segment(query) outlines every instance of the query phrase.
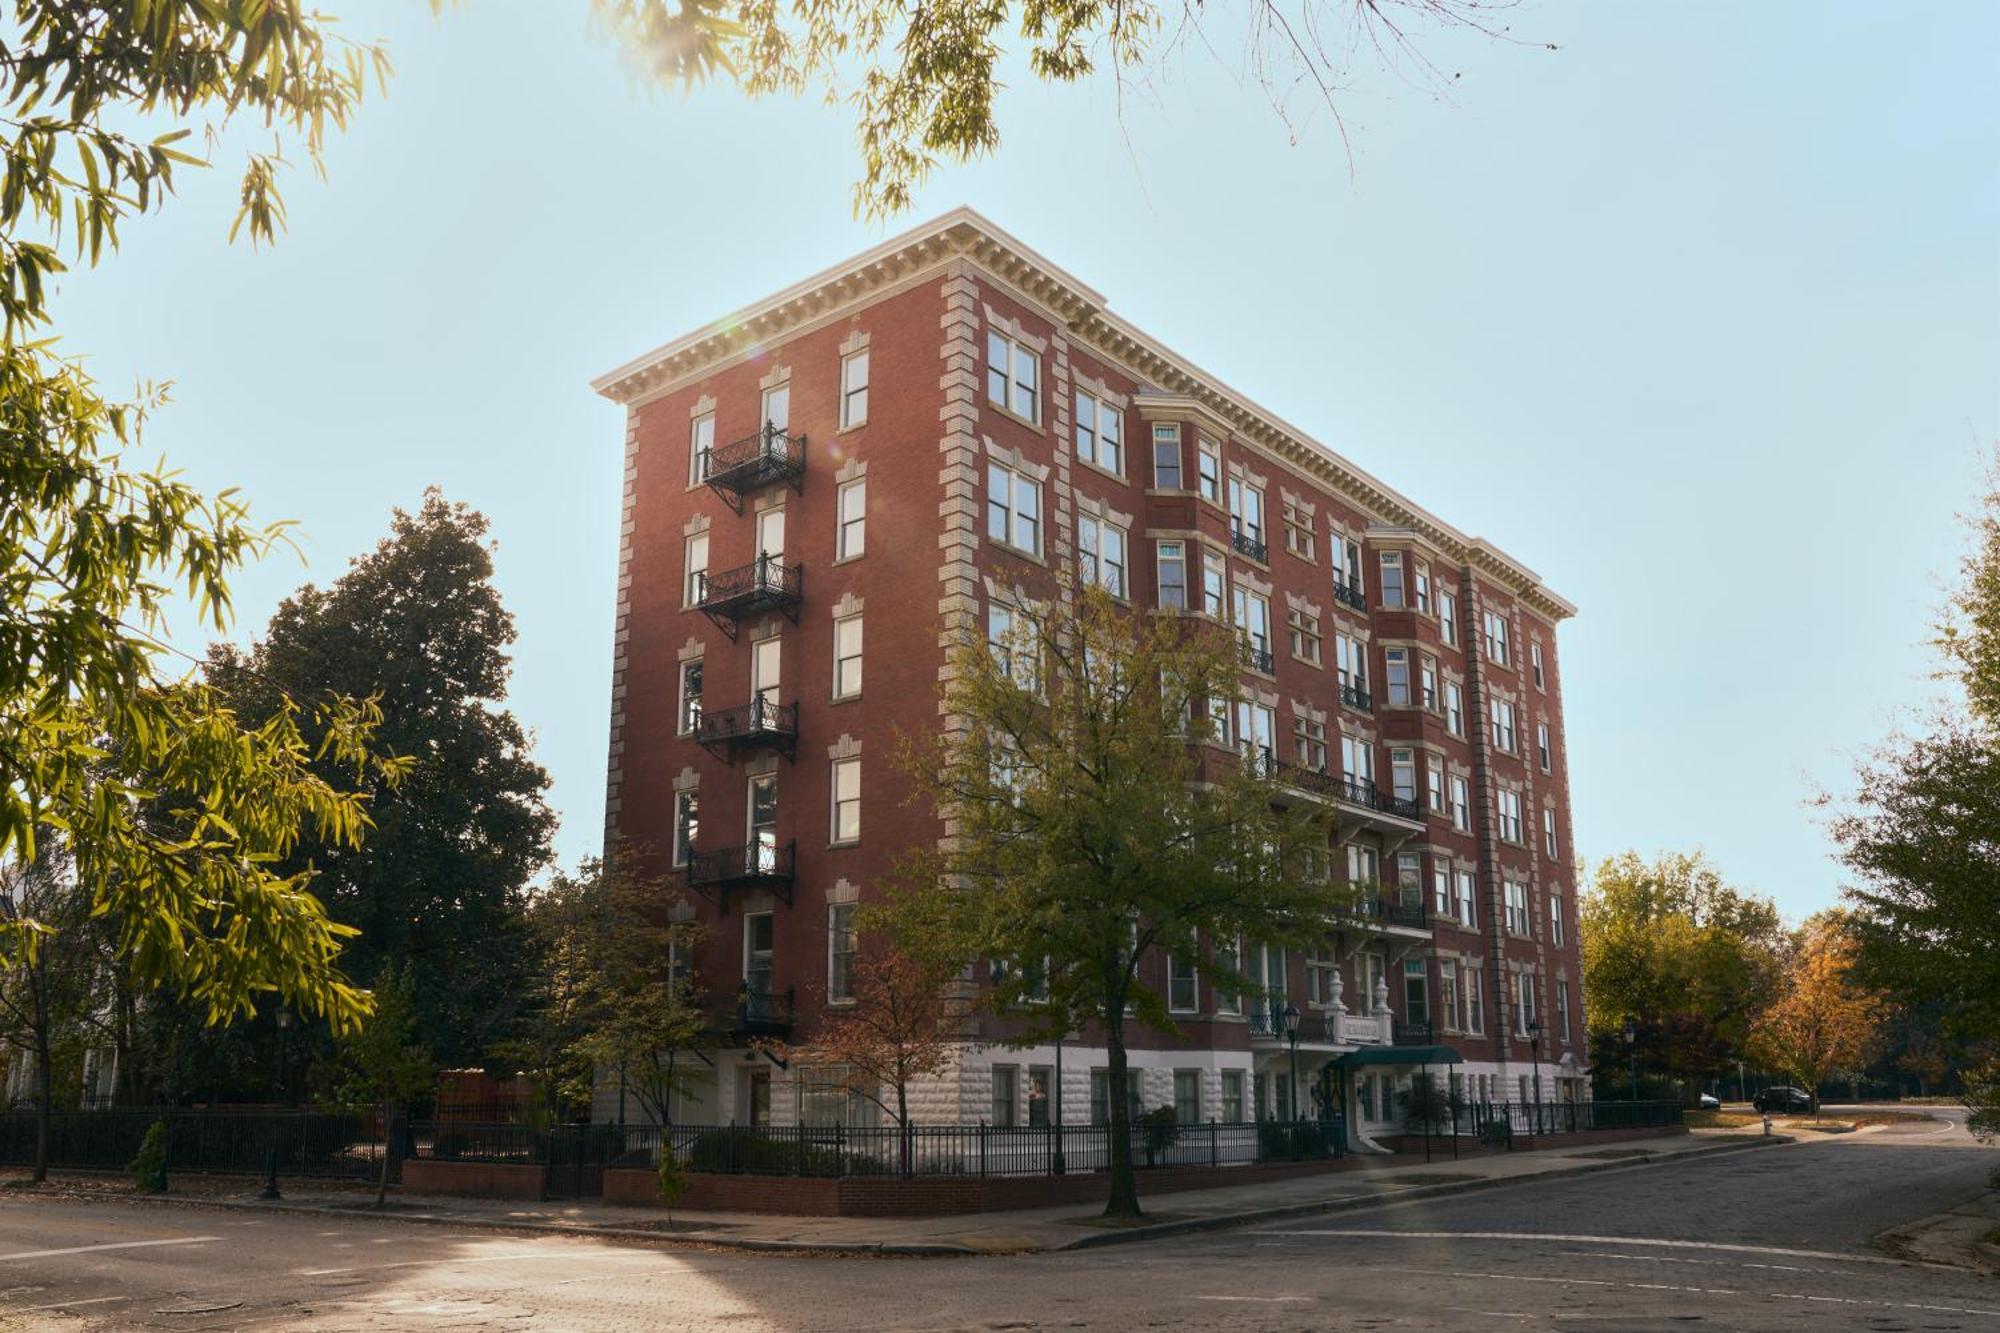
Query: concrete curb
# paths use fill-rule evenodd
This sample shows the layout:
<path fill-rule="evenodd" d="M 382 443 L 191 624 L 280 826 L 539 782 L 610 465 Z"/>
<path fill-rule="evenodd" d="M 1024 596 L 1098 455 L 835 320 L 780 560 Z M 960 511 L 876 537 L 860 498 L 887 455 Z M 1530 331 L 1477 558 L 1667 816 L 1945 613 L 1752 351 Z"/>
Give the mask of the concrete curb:
<path fill-rule="evenodd" d="M 1790 1144 L 1796 1141 L 1784 1135 L 1713 1145 L 1636 1160 L 1601 1161 L 1521 1175 L 1499 1176 L 1427 1186 L 1418 1186 L 1366 1196 L 1355 1196 L 1196 1218 L 1083 1236 L 1057 1248 L 1054 1252 L 1066 1252 L 1246 1226 L 1398 1204 L 1406 1202 L 1483 1191 L 1512 1185 L 1654 1166 L 1664 1163 L 1699 1159 L 1725 1153 Z"/>
<path fill-rule="evenodd" d="M 563 1225 L 432 1212 L 372 1211 L 368 1209 L 196 1197 L 70 1194 L 65 1199 L 185 1208 L 215 1208 L 243 1212 L 401 1222 L 495 1232 L 638 1241 L 667 1247 L 719 1249 L 761 1254 L 928 1258 L 994 1257 L 1032 1253 L 1062 1253 L 1370 1208 L 1549 1180 L 1644 1167 L 1796 1142 L 1787 1136 L 1720 1143 L 1643 1159 L 1598 1161 L 1523 1174 L 1460 1181 L 1193 1218 L 1080 1236 L 1060 1245 L 994 1252 L 956 1243 L 908 1243 L 768 1240 L 712 1234 L 663 1232 L 633 1227 Z"/>

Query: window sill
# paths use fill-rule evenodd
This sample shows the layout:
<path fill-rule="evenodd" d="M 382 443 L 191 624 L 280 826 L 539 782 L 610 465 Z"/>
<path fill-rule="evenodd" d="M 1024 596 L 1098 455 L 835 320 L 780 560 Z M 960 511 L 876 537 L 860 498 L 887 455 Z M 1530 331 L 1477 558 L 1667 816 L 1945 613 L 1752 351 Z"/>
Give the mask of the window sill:
<path fill-rule="evenodd" d="M 983 543 L 1002 553 L 1026 560 L 1046 568 L 1048 562 L 1041 556 L 1005 541 L 988 535 L 982 538 Z"/>
<path fill-rule="evenodd" d="M 826 846 L 830 850 L 854 848 L 860 846 L 860 839 L 856 838 L 843 841 L 830 841 Z"/>
<path fill-rule="evenodd" d="M 863 429 L 869 422 L 865 417 L 857 421 L 839 426 L 834 433 L 839 436 Z"/>
<path fill-rule="evenodd" d="M 830 696 L 828 700 L 829 705 L 836 705 L 857 702 L 862 698 L 862 694 L 858 691 L 850 694 Z"/>
<path fill-rule="evenodd" d="M 852 1010 L 858 1008 L 858 1000 L 853 997 L 844 997 L 846 998 L 828 999 L 825 1003 L 825 1008 L 832 1010 Z"/>
<path fill-rule="evenodd" d="M 1016 423 L 1042 435 L 1047 436 L 1046 428 L 1037 421 L 1021 415 L 1004 405 L 994 402 L 990 397 L 985 400 L 985 407 Z"/>
<path fill-rule="evenodd" d="M 1076 463 L 1080 466 L 1091 470 L 1106 478 L 1114 481 L 1123 486 L 1128 484 L 1128 479 L 1121 473 L 1108 468 L 1093 460 L 1083 457 L 1079 452 L 1076 456 Z"/>
<path fill-rule="evenodd" d="M 865 551 L 837 557 L 830 562 L 830 568 L 853 563 L 865 556 Z"/>

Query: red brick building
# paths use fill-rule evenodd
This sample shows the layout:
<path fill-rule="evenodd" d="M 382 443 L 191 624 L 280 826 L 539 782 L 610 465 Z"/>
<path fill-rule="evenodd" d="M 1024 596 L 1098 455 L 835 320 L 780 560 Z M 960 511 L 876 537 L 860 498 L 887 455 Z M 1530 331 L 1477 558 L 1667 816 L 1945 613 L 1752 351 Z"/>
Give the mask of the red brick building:
<path fill-rule="evenodd" d="M 747 1051 L 752 1034 L 808 1036 L 829 1005 L 843 1005 L 852 907 L 885 879 L 899 849 L 940 832 L 891 767 L 895 733 L 936 726 L 944 643 L 986 628 L 1064 567 L 1110 585 L 1139 609 L 1176 605 L 1238 624 L 1254 648 L 1235 739 L 1288 763 L 1300 794 L 1337 812 L 1340 873 L 1381 885 L 1373 905 L 1308 953 L 1252 953 L 1266 994 L 1236 1000 L 1158 960 L 1151 981 L 1184 1016 L 1185 1042 L 1136 1036 L 1143 1105 L 1171 1104 L 1198 1118 L 1243 1119 L 1292 1106 L 1289 1050 L 1270 1017 L 1288 1001 L 1300 1008 L 1301 1095 L 1339 1095 L 1363 1136 L 1400 1120 L 1393 1097 L 1415 1071 L 1393 1052 L 1437 1043 L 1461 1054 L 1451 1072 L 1468 1096 L 1510 1101 L 1587 1096 L 1557 624 L 1574 609 L 1492 544 L 1466 535 L 1115 316 L 1102 296 L 974 213 L 961 209 L 629 363 L 593 385 L 628 409 L 606 835 L 643 841 L 686 867 L 696 912 L 712 927 L 696 967 L 739 1035 L 684 1118 L 780 1122 L 842 1113 L 791 1071 Z M 974 1047 L 918 1103 L 926 1122 L 1028 1123 L 1047 1114 L 1057 1052 Z M 1103 1054 L 1077 1039 L 1062 1051 L 1062 1120 L 1103 1115 Z M 1372 1050 L 1383 1058 L 1338 1081 L 1320 1076 L 1339 1057 Z"/>

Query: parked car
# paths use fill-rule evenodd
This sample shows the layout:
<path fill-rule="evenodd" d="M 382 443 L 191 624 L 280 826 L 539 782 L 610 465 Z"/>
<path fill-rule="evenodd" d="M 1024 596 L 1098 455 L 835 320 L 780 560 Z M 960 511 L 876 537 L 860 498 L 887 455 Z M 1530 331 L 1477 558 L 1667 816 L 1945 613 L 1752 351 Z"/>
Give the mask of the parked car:
<path fill-rule="evenodd" d="M 1763 1089 L 1752 1098 L 1752 1105 L 1757 1112 L 1790 1114 L 1809 1113 L 1812 1109 L 1812 1099 L 1808 1093 L 1799 1088 L 1782 1086 Z"/>
<path fill-rule="evenodd" d="M 1698 1108 L 1705 1111 L 1715 1111 L 1721 1109 L 1721 1102 L 1719 1098 L 1711 1094 L 1704 1093 L 1699 1095 L 1698 1102 Z"/>

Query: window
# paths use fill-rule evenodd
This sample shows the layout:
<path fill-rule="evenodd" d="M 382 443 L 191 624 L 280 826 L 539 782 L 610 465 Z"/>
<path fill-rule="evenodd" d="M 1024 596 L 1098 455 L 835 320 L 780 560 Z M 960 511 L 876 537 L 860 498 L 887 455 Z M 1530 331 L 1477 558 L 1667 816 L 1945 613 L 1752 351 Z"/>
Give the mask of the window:
<path fill-rule="evenodd" d="M 1091 1120 L 1094 1125 L 1106 1125 L 1110 1123 L 1110 1083 L 1108 1067 L 1095 1067 L 1090 1072 Z M 1134 1124 L 1141 1113 L 1141 1087 L 1144 1071 L 1128 1065 L 1126 1097 L 1128 1120 Z"/>
<path fill-rule="evenodd" d="M 1393 706 L 1408 706 L 1411 702 L 1411 675 L 1409 650 L 1405 648 L 1387 648 L 1385 652 L 1385 673 L 1387 689 L 1387 702 Z"/>
<path fill-rule="evenodd" d="M 1196 1070 L 1176 1070 L 1173 1075 L 1174 1085 L 1174 1107 L 1177 1124 L 1188 1125 L 1200 1123 L 1200 1072 Z"/>
<path fill-rule="evenodd" d="M 1515 726 L 1515 713 L 1512 703 L 1496 699 L 1490 703 L 1491 730 L 1495 747 L 1511 753 L 1517 749 L 1517 738 Z"/>
<path fill-rule="evenodd" d="M 1435 917 L 1445 919 L 1452 918 L 1452 903 L 1450 874 L 1447 867 L 1434 861 L 1432 869 L 1432 887 L 1433 891 L 1432 912 Z"/>
<path fill-rule="evenodd" d="M 1459 924 L 1469 929 L 1477 926 L 1476 897 L 1476 880 L 1473 871 L 1460 869 L 1455 874 L 1455 892 L 1454 915 Z"/>
<path fill-rule="evenodd" d="M 749 778 L 746 802 L 748 843 L 754 850 L 746 860 L 748 866 L 759 871 L 775 870 L 776 862 L 778 803 L 777 779 L 775 775 L 767 774 Z"/>
<path fill-rule="evenodd" d="M 987 534 L 990 538 L 1031 554 L 1040 555 L 1040 484 L 1030 477 L 998 463 L 989 463 L 987 510 L 988 515 Z"/>
<path fill-rule="evenodd" d="M 706 481 L 710 471 L 714 445 L 715 415 L 711 412 L 693 418 L 691 425 L 690 444 L 689 485 L 698 485 Z"/>
<path fill-rule="evenodd" d="M 1263 491 L 1238 478 L 1232 477 L 1228 483 L 1228 495 L 1232 532 L 1247 538 L 1249 542 L 1261 547 L 1265 539 Z"/>
<path fill-rule="evenodd" d="M 1168 1005 L 1170 1010 L 1176 1012 L 1194 1012 L 1198 1007 L 1198 981 L 1196 969 L 1192 962 L 1170 955 L 1168 959 Z"/>
<path fill-rule="evenodd" d="M 1373 750 L 1369 743 L 1356 737 L 1343 735 L 1341 742 L 1343 773 L 1350 785 L 1357 784 L 1364 787 L 1372 787 L 1374 777 Z"/>
<path fill-rule="evenodd" d="M 1017 1109 L 1019 1085 L 1019 1068 L 1012 1065 L 994 1065 L 992 1069 L 991 1108 L 991 1125 L 995 1127 L 1014 1127 L 1017 1123 Z"/>
<path fill-rule="evenodd" d="M 1427 566 L 1417 565 L 1414 570 L 1415 609 L 1421 614 L 1429 614 L 1431 606 L 1430 572 Z"/>
<path fill-rule="evenodd" d="M 1565 930 L 1562 900 L 1559 892 L 1551 892 L 1548 899 L 1550 927 L 1550 943 L 1555 947 L 1565 947 Z"/>
<path fill-rule="evenodd" d="M 1336 669 L 1342 686 L 1352 690 L 1365 692 L 1367 685 L 1365 649 L 1360 641 L 1345 634 L 1336 633 Z"/>
<path fill-rule="evenodd" d="M 1321 659 L 1321 629 L 1319 617 L 1300 608 L 1291 608 L 1287 612 L 1288 631 L 1291 654 L 1296 659 L 1318 665 Z"/>
<path fill-rule="evenodd" d="M 672 865 L 685 867 L 690 861 L 699 832 L 699 813 L 698 794 L 691 790 L 676 792 L 674 799 Z"/>
<path fill-rule="evenodd" d="M 868 413 L 869 367 L 869 353 L 864 349 L 847 356 L 841 360 L 841 390 L 840 423 L 842 429 L 858 426 L 866 421 Z"/>
<path fill-rule="evenodd" d="M 990 601 L 988 609 L 988 648 L 1003 673 L 1024 690 L 1039 692 L 1037 646 L 1028 617 L 1015 608 L 998 601 Z"/>
<path fill-rule="evenodd" d="M 1213 552 L 1204 551 L 1202 557 L 1203 599 L 1202 609 L 1208 615 L 1218 620 L 1224 619 L 1227 611 L 1225 596 L 1226 579 L 1224 559 Z"/>
<path fill-rule="evenodd" d="M 1530 1026 L 1536 1024 L 1538 1019 L 1537 995 L 1534 974 L 1528 970 L 1516 974 L 1516 989 L 1517 999 L 1514 1029 L 1516 1036 L 1527 1037 Z"/>
<path fill-rule="evenodd" d="M 1559 1038 L 1566 1043 L 1571 1040 L 1572 1034 L 1570 1015 L 1569 987 L 1566 979 L 1558 978 L 1556 982 L 1556 1000 Z"/>
<path fill-rule="evenodd" d="M 836 558 L 845 560 L 862 554 L 865 548 L 866 500 L 866 479 L 857 479 L 839 484 L 836 494 L 837 520 L 836 545 Z"/>
<path fill-rule="evenodd" d="M 1523 843 L 1521 801 L 1520 793 L 1503 789 L 1496 795 L 1500 827 L 1499 834 L 1502 839 L 1517 844 Z"/>
<path fill-rule="evenodd" d="M 749 914 L 745 916 L 743 929 L 744 955 L 744 980 L 752 996 L 765 997 L 770 996 L 773 971 L 773 915 L 767 912 Z"/>
<path fill-rule="evenodd" d="M 709 554 L 709 539 L 706 532 L 686 538 L 684 545 L 684 606 L 695 606 L 701 601 L 705 593 Z"/>
<path fill-rule="evenodd" d="M 1198 490 L 1202 497 L 1219 504 L 1222 498 L 1221 483 L 1221 457 L 1219 444 L 1208 436 L 1203 435 L 1198 438 Z"/>
<path fill-rule="evenodd" d="M 1206 707 L 1206 716 L 1210 731 L 1208 738 L 1212 743 L 1226 747 L 1230 742 L 1230 704 L 1226 698 L 1214 697 L 1208 700 Z"/>
<path fill-rule="evenodd" d="M 1268 598 L 1239 585 L 1234 590 L 1235 623 L 1252 651 L 1252 668 L 1267 672 L 1273 668 L 1270 659 L 1270 614 Z"/>
<path fill-rule="evenodd" d="M 1453 593 L 1439 588 L 1436 599 L 1442 641 L 1447 645 L 1457 647 L 1459 640 L 1459 632 L 1456 614 L 1456 600 Z"/>
<path fill-rule="evenodd" d="M 1334 979 L 1338 965 L 1335 958 L 1316 947 L 1307 947 L 1304 958 L 1307 981 L 1307 996 L 1310 1003 L 1318 1005 L 1331 1005 L 1335 991 Z"/>
<path fill-rule="evenodd" d="M 1024 343 L 990 329 L 987 336 L 987 389 L 989 401 L 1031 422 L 1039 422 L 1039 359 Z"/>
<path fill-rule="evenodd" d="M 831 821 L 832 841 L 836 843 L 850 843 L 858 840 L 860 831 L 861 763 L 859 758 L 834 760 L 832 767 L 831 796 Z"/>
<path fill-rule="evenodd" d="M 1533 682 L 1537 689 L 1545 689 L 1545 679 L 1542 646 L 1539 640 L 1533 640 L 1530 644 L 1530 663 Z"/>
<path fill-rule="evenodd" d="M 837 618 L 834 622 L 834 698 L 845 699 L 859 695 L 862 687 L 863 644 L 863 621 L 860 615 Z"/>
<path fill-rule="evenodd" d="M 756 642 L 751 646 L 750 675 L 751 699 L 761 704 L 772 705 L 777 704 L 781 675 L 782 639 L 776 635 Z"/>
<path fill-rule="evenodd" d="M 782 433 L 789 430 L 789 382 L 764 390 L 762 397 L 762 419 L 766 427 Z"/>
<path fill-rule="evenodd" d="M 1179 541 L 1161 541 L 1156 544 L 1156 576 L 1158 587 L 1158 605 L 1163 608 L 1187 609 L 1187 578 L 1185 544 Z"/>
<path fill-rule="evenodd" d="M 1242 1070 L 1225 1070 L 1220 1072 L 1220 1120 L 1226 1124 L 1244 1123 L 1245 1117 L 1244 1092 L 1244 1074 Z"/>
<path fill-rule="evenodd" d="M 697 731 L 702 714 L 703 672 L 703 661 L 699 658 L 681 663 L 679 703 L 680 733 L 684 735 Z"/>
<path fill-rule="evenodd" d="M 1398 852 L 1395 861 L 1398 901 L 1403 906 L 1421 909 L 1423 901 L 1423 890 L 1421 872 L 1421 857 L 1417 852 Z"/>
<path fill-rule="evenodd" d="M 1030 1066 L 1028 1073 L 1028 1123 L 1030 1127 L 1045 1127 L 1051 1124 L 1051 1102 L 1054 1092 L 1052 1069 L 1048 1066 Z"/>
<path fill-rule="evenodd" d="M 1294 738 L 1295 762 L 1302 768 L 1316 772 L 1325 772 L 1327 759 L 1325 722 L 1304 715 L 1294 714 Z"/>
<path fill-rule="evenodd" d="M 760 559 L 769 556 L 782 558 L 785 545 L 785 509 L 781 506 L 759 511 L 755 521 L 755 547 Z"/>
<path fill-rule="evenodd" d="M 1519 882 L 1509 880 L 1504 882 L 1503 887 L 1506 929 L 1512 934 L 1524 937 L 1530 936 L 1531 928 L 1527 886 Z"/>
<path fill-rule="evenodd" d="M 1458 966 L 1455 961 L 1441 959 L 1439 965 L 1439 1009 L 1441 1022 L 1448 1029 L 1458 1030 L 1462 1025 L 1458 984 Z"/>
<path fill-rule="evenodd" d="M 1485 1032 L 1484 1005 L 1483 968 L 1477 965 L 1469 965 L 1465 972 L 1464 1000 L 1465 1008 L 1465 1030 L 1472 1035 L 1481 1035 Z"/>
<path fill-rule="evenodd" d="M 1433 814 L 1442 814 L 1446 809 L 1443 790 L 1444 773 L 1434 754 L 1426 766 L 1426 786 L 1427 812 Z"/>
<path fill-rule="evenodd" d="M 1435 710 L 1439 707 L 1438 676 L 1435 659 L 1425 655 L 1420 657 L 1418 702 L 1427 710 Z"/>
<path fill-rule="evenodd" d="M 1246 754 L 1266 772 L 1271 771 L 1275 760 L 1275 711 L 1269 706 L 1256 703 L 1241 703 L 1239 709 L 1238 742 Z"/>
<path fill-rule="evenodd" d="M 1315 559 L 1315 540 L 1312 516 L 1303 511 L 1296 502 L 1288 501 L 1283 506 L 1284 539 L 1287 551 L 1308 561 Z"/>
<path fill-rule="evenodd" d="M 1079 391 L 1076 395 L 1076 417 L 1075 432 L 1078 457 L 1116 474 L 1123 474 L 1122 435 L 1122 415 L 1119 409 L 1087 392 Z"/>
<path fill-rule="evenodd" d="M 1462 832 L 1470 830 L 1468 783 L 1465 777 L 1453 775 L 1450 780 L 1451 802 L 1451 817 L 1454 828 Z"/>
<path fill-rule="evenodd" d="M 1232 939 L 1226 942 L 1215 944 L 1213 953 L 1220 971 L 1224 969 L 1233 974 L 1240 970 L 1242 956 L 1240 939 Z M 1217 987 L 1214 994 L 1215 1012 L 1219 1015 L 1241 1015 L 1241 994 L 1232 992 L 1226 992 Z"/>
<path fill-rule="evenodd" d="M 1416 801 L 1416 774 L 1414 750 L 1406 748 L 1391 749 L 1391 764 L 1392 792 L 1398 799 Z"/>
<path fill-rule="evenodd" d="M 1485 651 L 1489 659 L 1497 665 L 1505 666 L 1509 664 L 1509 628 L 1507 620 L 1500 613 L 1489 610 L 1484 615 Z"/>
<path fill-rule="evenodd" d="M 1182 488 L 1182 463 L 1180 427 L 1173 424 L 1155 424 L 1152 431 L 1153 449 L 1154 487 L 1164 490 L 1178 490 Z"/>
<path fill-rule="evenodd" d="M 1543 830 L 1546 855 L 1552 859 L 1559 859 L 1559 853 L 1556 826 L 1556 817 L 1554 809 L 1545 807 L 1543 811 Z"/>
<path fill-rule="evenodd" d="M 1380 577 L 1379 597 L 1381 606 L 1393 609 L 1402 609 L 1405 605 L 1403 554 L 1399 550 L 1379 553 Z"/>
<path fill-rule="evenodd" d="M 1550 729 L 1546 723 L 1537 723 L 1537 749 L 1540 768 L 1545 772 L 1551 771 L 1552 761 Z"/>
<path fill-rule="evenodd" d="M 1114 596 L 1122 598 L 1126 595 L 1126 535 L 1124 530 L 1094 516 L 1085 514 L 1078 518 L 1079 540 L 1079 571 L 1084 582 L 1100 585 Z"/>
<path fill-rule="evenodd" d="M 1334 586 L 1338 589 L 1346 589 L 1358 600 L 1362 594 L 1361 555 L 1359 542 L 1336 533 L 1330 536 L 1329 547 Z"/>
<path fill-rule="evenodd" d="M 854 998 L 852 987 L 852 968 L 856 944 L 854 921 L 855 906 L 850 903 L 830 905 L 828 918 L 829 942 L 827 996 L 830 1002 L 850 1001 Z"/>
<path fill-rule="evenodd" d="M 1447 682 L 1445 686 L 1445 714 L 1447 729 L 1452 735 L 1464 736 L 1464 716 L 1462 687 L 1456 682 Z"/>
<path fill-rule="evenodd" d="M 1425 1025 L 1430 1022 L 1430 1012 L 1428 992 L 1427 964 L 1423 958 L 1408 958 L 1403 963 L 1404 983 L 1404 1010 L 1406 1019 L 1410 1024 Z"/>

